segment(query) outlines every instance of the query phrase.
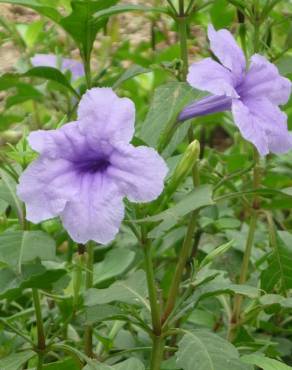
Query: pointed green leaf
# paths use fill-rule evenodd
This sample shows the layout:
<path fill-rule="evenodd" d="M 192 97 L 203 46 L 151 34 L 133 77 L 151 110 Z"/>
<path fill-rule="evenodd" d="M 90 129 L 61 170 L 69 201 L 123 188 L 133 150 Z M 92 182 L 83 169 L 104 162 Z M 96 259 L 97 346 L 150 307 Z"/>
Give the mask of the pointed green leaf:
<path fill-rule="evenodd" d="M 3 370 L 20 370 L 25 363 L 33 357 L 36 356 L 36 352 L 29 350 L 28 350 L 21 352 L 17 353 L 13 353 L 10 355 L 2 359 L 0 359 L 0 369 Z"/>
<path fill-rule="evenodd" d="M 90 289 L 86 294 L 85 301 L 85 305 L 88 306 L 111 303 L 116 301 L 126 303 L 132 305 L 143 305 L 149 310 L 149 304 L 147 300 L 147 289 L 146 276 L 144 271 L 140 270 L 134 273 L 126 280 L 122 281 L 118 281 L 113 284 L 108 288 L 104 289 Z"/>
<path fill-rule="evenodd" d="M 289 366 L 277 360 L 268 358 L 261 354 L 252 354 L 248 355 L 241 356 L 241 360 L 246 363 L 258 366 L 260 368 L 263 370 L 292 370 L 292 367 Z"/>
<path fill-rule="evenodd" d="M 201 330 L 194 330 L 190 331 L 184 330 L 185 334 L 178 345 L 178 351 L 175 353 L 177 365 L 184 370 L 194 370 L 194 364 L 196 364 L 196 370 L 251 370 L 252 367 L 240 361 L 237 349 L 230 343 L 219 336 L 213 333 Z"/>
<path fill-rule="evenodd" d="M 49 235 L 41 231 L 7 231 L 0 235 L 0 262 L 7 264 L 10 268 L 19 273 L 21 273 L 21 268 L 22 264 L 32 261 L 37 258 L 44 260 L 51 261 L 55 260 L 55 248 L 56 250 L 55 242 Z"/>

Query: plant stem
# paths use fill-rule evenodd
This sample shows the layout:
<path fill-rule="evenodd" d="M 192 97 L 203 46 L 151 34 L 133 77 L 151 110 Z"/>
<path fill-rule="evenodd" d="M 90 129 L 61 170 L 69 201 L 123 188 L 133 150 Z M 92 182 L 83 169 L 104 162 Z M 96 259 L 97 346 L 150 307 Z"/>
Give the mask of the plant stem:
<path fill-rule="evenodd" d="M 160 365 L 161 365 L 163 355 L 164 347 L 164 340 L 162 336 L 155 336 L 154 334 L 153 339 L 153 347 L 152 352 L 151 365 L 150 369 L 153 370 L 159 370 L 161 369 Z"/>
<path fill-rule="evenodd" d="M 186 234 L 181 251 L 179 257 L 175 272 L 171 285 L 165 309 L 163 315 L 162 320 L 163 324 L 168 318 L 174 308 L 179 290 L 179 288 L 185 266 L 188 258 L 191 252 L 192 247 L 193 243 L 193 238 L 196 222 L 196 218 L 197 214 L 194 210 L 191 215 Z"/>
<path fill-rule="evenodd" d="M 252 248 L 254 241 L 254 237 L 256 229 L 257 220 L 258 214 L 257 210 L 260 208 L 260 201 L 258 195 L 255 195 L 253 199 L 253 209 L 249 226 L 249 230 L 246 242 L 243 260 L 241 268 L 239 280 L 239 284 L 243 284 L 247 281 L 248 269 Z M 231 342 L 234 338 L 235 332 L 237 327 L 240 320 L 241 308 L 243 297 L 237 294 L 234 299 L 234 303 L 230 326 L 228 338 Z M 261 177 L 261 170 L 259 164 L 259 156 L 257 151 L 254 147 L 254 154 L 255 164 L 253 174 L 253 186 L 255 190 L 260 187 Z"/>
<path fill-rule="evenodd" d="M 43 368 L 43 362 L 44 358 L 43 353 L 39 353 L 38 356 L 37 370 L 42 370 Z"/>
<path fill-rule="evenodd" d="M 185 13 L 184 0 L 179 0 L 179 14 L 176 19 L 177 20 L 178 30 L 180 42 L 180 46 L 181 60 L 183 61 L 182 76 L 182 80 L 185 82 L 188 71 L 188 58 L 187 37 L 187 16 Z"/>
<path fill-rule="evenodd" d="M 84 60 L 84 66 L 86 81 L 87 89 L 90 89 L 91 87 L 91 73 L 90 58 L 86 57 Z"/>
<path fill-rule="evenodd" d="M 152 342 L 153 340 L 151 359 L 151 365 L 150 370 L 160 370 L 160 367 L 163 356 L 164 348 L 164 342 L 162 334 L 161 325 L 161 316 L 160 307 L 155 280 L 154 271 L 151 253 L 151 245 L 150 241 L 142 228 L 142 243 L 144 251 L 145 261 L 145 267 L 147 279 L 148 290 L 150 303 L 152 323 Z"/>
<path fill-rule="evenodd" d="M 244 255 L 240 273 L 239 282 L 237 283 L 242 284 L 246 283 L 248 272 L 248 268 L 252 249 L 256 227 L 257 219 L 257 213 L 254 211 L 251 217 L 248 235 L 246 243 Z M 236 295 L 235 298 L 233 313 L 233 319 L 237 324 L 238 322 L 240 317 L 240 313 L 242 300 L 242 296 L 240 295 Z"/>
<path fill-rule="evenodd" d="M 148 240 L 144 247 L 145 263 L 149 296 L 151 311 L 152 323 L 153 331 L 155 336 L 160 336 L 161 332 L 161 328 L 160 309 L 158 299 L 157 290 L 155 282 L 154 271 L 151 253 L 151 245 Z"/>
<path fill-rule="evenodd" d="M 45 335 L 44 330 L 42 316 L 40 300 L 39 292 L 38 289 L 34 288 L 32 290 L 32 295 L 34 304 L 36 319 L 37 330 L 38 342 L 37 346 L 39 350 L 43 351 L 46 347 Z"/>
<path fill-rule="evenodd" d="M 92 288 L 93 284 L 93 276 L 94 254 L 94 246 L 93 242 L 88 242 L 86 246 L 87 254 L 87 262 L 86 269 L 85 286 L 86 290 Z M 92 338 L 93 330 L 92 325 L 87 325 L 85 326 L 84 339 L 84 349 L 85 353 L 88 357 L 93 358 L 93 342 Z"/>

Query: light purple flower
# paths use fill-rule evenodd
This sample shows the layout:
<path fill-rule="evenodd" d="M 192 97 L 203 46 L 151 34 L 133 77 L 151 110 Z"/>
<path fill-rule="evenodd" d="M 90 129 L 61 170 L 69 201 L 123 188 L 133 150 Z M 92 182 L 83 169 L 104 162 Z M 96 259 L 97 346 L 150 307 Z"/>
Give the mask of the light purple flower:
<path fill-rule="evenodd" d="M 118 231 L 124 216 L 123 198 L 125 197 L 134 202 L 146 202 L 151 201 L 158 197 L 162 191 L 164 179 L 167 173 L 167 167 L 164 161 L 154 149 L 143 146 L 135 147 L 129 143 L 134 134 L 135 108 L 133 102 L 126 98 L 120 98 L 109 88 L 94 88 L 87 91 L 80 101 L 77 121 L 69 123 L 56 130 L 47 131 L 43 130 L 34 131 L 29 136 L 29 145 L 41 155 L 22 173 L 17 190 L 18 196 L 26 203 L 27 219 L 36 223 L 59 215 L 65 228 L 76 242 L 84 243 L 90 240 L 105 244 L 113 240 Z"/>
<path fill-rule="evenodd" d="M 288 102 L 291 91 L 291 82 L 280 75 L 276 67 L 260 54 L 253 54 L 248 70 L 244 54 L 237 44 L 230 32 L 224 29 L 217 31 L 210 25 L 208 31 L 211 50 L 220 61 L 221 65 L 209 57 L 191 65 L 187 79 L 190 85 L 197 89 L 209 92 L 213 96 L 208 96 L 188 106 L 181 112 L 178 120 L 182 121 L 194 117 L 222 111 L 231 110 L 236 124 L 244 138 L 254 144 L 262 156 L 270 153 L 283 153 L 292 148 L 292 136 L 288 131 L 286 114 L 281 111 L 278 106 Z"/>
<path fill-rule="evenodd" d="M 84 76 L 85 72 L 84 73 L 84 68 L 82 63 L 76 60 L 67 58 L 60 57 L 53 54 L 36 54 L 35 56 L 31 58 L 31 62 L 34 67 L 40 66 L 44 66 L 58 68 L 63 72 L 68 71 L 68 69 L 71 73 L 73 81 L 79 78 Z"/>

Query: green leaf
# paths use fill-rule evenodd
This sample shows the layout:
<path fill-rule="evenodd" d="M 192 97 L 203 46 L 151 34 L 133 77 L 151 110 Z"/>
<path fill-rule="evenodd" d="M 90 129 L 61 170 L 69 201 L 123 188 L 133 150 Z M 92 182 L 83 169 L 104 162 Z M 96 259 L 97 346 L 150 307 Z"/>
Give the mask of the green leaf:
<path fill-rule="evenodd" d="M 123 281 L 118 281 L 113 284 L 108 288 L 104 289 L 91 289 L 86 293 L 85 300 L 85 306 L 91 306 L 103 304 L 107 304 L 116 301 L 126 303 L 132 305 L 143 305 L 149 310 L 149 304 L 147 300 L 147 289 L 146 276 L 144 271 L 140 270 L 132 274 L 127 280 Z"/>
<path fill-rule="evenodd" d="M 90 325 L 92 325 L 102 321 L 105 321 L 111 319 L 117 318 L 118 319 L 121 315 L 125 314 L 117 307 L 111 305 L 105 304 L 103 305 L 97 305 L 86 307 L 86 312 L 85 310 L 86 318 L 86 323 Z"/>
<path fill-rule="evenodd" d="M 0 369 L 3 370 L 20 370 L 25 363 L 37 354 L 35 352 L 30 350 L 28 350 L 21 352 L 17 353 L 13 353 L 10 355 L 2 359 L 0 359 Z"/>
<path fill-rule="evenodd" d="M 32 261 L 37 258 L 44 260 L 55 260 L 55 248 L 56 250 L 55 241 L 48 235 L 41 231 L 7 231 L 0 235 L 0 262 L 7 264 L 10 268 L 19 273 L 21 273 L 21 268 L 22 264 Z"/>
<path fill-rule="evenodd" d="M 292 268 L 291 270 L 292 262 L 292 236 L 289 232 L 283 231 L 279 231 L 277 234 L 275 246 L 273 246 L 273 250 L 268 259 L 268 268 L 262 271 L 261 278 L 261 288 L 268 292 L 271 292 L 276 284 L 279 284 L 282 291 L 286 291 L 292 288 Z"/>
<path fill-rule="evenodd" d="M 70 15 L 62 19 L 60 23 L 63 28 L 70 34 L 77 44 L 86 60 L 88 60 L 94 42 L 98 31 L 100 29 L 105 25 L 107 19 L 101 19 L 98 17 L 93 17 L 93 14 L 104 9 L 116 4 L 118 0 L 82 0 L 73 0 L 71 4 L 72 8 L 72 11 Z"/>
<path fill-rule="evenodd" d="M 56 7 L 49 6 L 49 2 L 45 3 L 43 2 L 45 1 L 33 0 L 0 0 L 0 3 L 7 3 L 12 4 L 19 5 L 30 8 L 34 10 L 40 14 L 45 16 L 57 23 L 59 23 L 61 16 L 59 12 L 54 8 Z"/>
<path fill-rule="evenodd" d="M 246 363 L 249 364 L 255 365 L 264 370 L 292 370 L 292 367 L 289 366 L 281 362 L 274 359 L 271 359 L 266 357 L 261 354 L 252 354 L 248 355 L 241 356 L 241 360 Z"/>
<path fill-rule="evenodd" d="M 1 175 L 0 184 L 0 198 L 8 203 L 16 213 L 20 221 L 23 221 L 24 219 L 22 203 L 19 199 L 16 194 L 16 181 L 4 171 L 0 168 L 0 177 Z"/>
<path fill-rule="evenodd" d="M 124 82 L 138 75 L 151 72 L 152 70 L 148 68 L 145 68 L 141 66 L 137 65 L 133 64 L 135 65 L 130 66 L 119 78 L 114 84 L 113 87 L 115 89 L 121 85 Z"/>
<path fill-rule="evenodd" d="M 218 29 L 226 27 L 227 29 L 234 19 L 235 15 L 235 8 L 231 6 L 230 5 L 227 0 L 215 0 L 213 3 L 212 7 L 210 8 L 210 12 L 212 23 L 217 30 L 218 27 Z"/>
<path fill-rule="evenodd" d="M 64 74 L 56 68 L 50 67 L 38 66 L 40 67 L 35 67 L 20 75 L 20 77 L 34 77 L 41 78 L 49 80 L 54 81 L 68 89 L 75 95 L 79 98 L 79 95 L 71 85 Z"/>
<path fill-rule="evenodd" d="M 106 17 L 107 17 L 127 12 L 136 12 L 134 11 L 141 12 L 146 12 L 163 13 L 169 15 L 171 15 L 167 8 L 159 7 L 151 7 L 142 5 L 130 4 L 121 4 L 123 5 L 118 5 L 110 7 L 106 9 L 96 12 L 94 16 L 97 18 Z"/>
<path fill-rule="evenodd" d="M 120 248 L 118 249 L 114 249 L 107 253 L 105 259 L 101 262 L 94 264 L 94 285 L 100 284 L 100 283 L 118 276 L 125 272 L 127 268 L 131 265 L 135 257 L 135 252 L 125 249 Z"/>
<path fill-rule="evenodd" d="M 288 55 L 286 55 L 279 59 L 278 63 L 277 61 L 277 66 L 279 70 L 279 71 L 282 75 L 286 76 L 290 74 L 292 74 L 292 56 Z"/>
<path fill-rule="evenodd" d="M 249 370 L 253 368 L 245 364 L 240 361 L 237 349 L 227 341 L 213 333 L 201 330 L 194 330 L 190 331 L 184 330 L 185 334 L 178 345 L 178 351 L 175 353 L 177 365 L 184 370 L 194 370 L 194 364 L 196 364 L 196 370 Z"/>
<path fill-rule="evenodd" d="M 70 358 L 64 360 L 55 362 L 54 363 L 44 364 L 43 366 L 43 370 L 80 370 L 80 366 L 74 360 Z"/>
<path fill-rule="evenodd" d="M 147 115 L 145 121 L 141 124 L 141 129 L 137 136 L 150 146 L 155 148 L 163 141 L 167 140 L 167 134 L 174 125 L 178 115 L 185 106 L 199 97 L 199 93 L 188 84 L 183 82 L 170 82 L 161 86 L 156 89 Z M 185 128 L 186 125 L 183 122 L 180 126 Z M 171 141 L 167 144 L 170 145 Z"/>
<path fill-rule="evenodd" d="M 278 305 L 284 308 L 291 309 L 292 307 L 292 298 L 287 298 L 277 294 L 265 294 L 259 298 L 259 301 L 263 306 Z"/>
<path fill-rule="evenodd" d="M 186 215 L 192 211 L 208 206 L 213 204 L 212 195 L 212 187 L 209 185 L 203 185 L 196 188 L 188 194 L 181 199 L 177 204 L 162 212 L 153 216 L 148 217 L 143 220 L 146 221 L 155 222 L 162 221 L 160 225 L 154 228 L 149 234 L 149 236 L 154 238 L 162 236 L 164 233 L 166 231 L 172 227 L 177 223 Z"/>
<path fill-rule="evenodd" d="M 92 361 L 83 368 L 83 370 L 145 370 L 143 363 L 139 360 L 135 358 L 131 358 L 127 360 L 117 364 L 111 366 L 103 363 L 98 363 L 94 361 Z"/>
<path fill-rule="evenodd" d="M 17 273 L 9 268 L 4 268 L 0 269 L 0 279 L 1 283 L 0 288 L 0 299 L 6 298 L 11 299 L 21 295 L 24 289 L 28 288 L 51 289 L 54 283 L 60 279 L 66 272 L 63 265 L 58 263 L 50 262 L 43 262 L 42 264 L 38 261 L 32 263 L 27 263 L 22 265 L 22 269 L 21 274 Z"/>

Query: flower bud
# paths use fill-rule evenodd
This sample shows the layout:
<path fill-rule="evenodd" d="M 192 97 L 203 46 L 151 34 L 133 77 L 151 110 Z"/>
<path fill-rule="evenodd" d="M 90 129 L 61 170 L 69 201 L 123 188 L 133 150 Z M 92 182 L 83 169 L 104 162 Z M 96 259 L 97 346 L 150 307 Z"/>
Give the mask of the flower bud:
<path fill-rule="evenodd" d="M 169 189 L 168 189 L 171 193 L 176 190 L 179 185 L 183 182 L 190 172 L 197 160 L 198 160 L 200 152 L 200 145 L 199 141 L 195 140 L 189 144 L 182 158 L 178 164 L 176 168 L 169 184 Z"/>

